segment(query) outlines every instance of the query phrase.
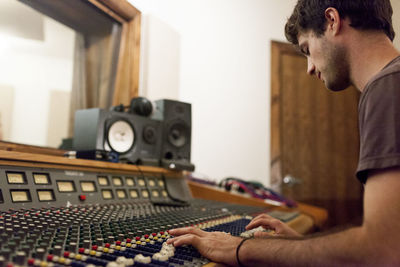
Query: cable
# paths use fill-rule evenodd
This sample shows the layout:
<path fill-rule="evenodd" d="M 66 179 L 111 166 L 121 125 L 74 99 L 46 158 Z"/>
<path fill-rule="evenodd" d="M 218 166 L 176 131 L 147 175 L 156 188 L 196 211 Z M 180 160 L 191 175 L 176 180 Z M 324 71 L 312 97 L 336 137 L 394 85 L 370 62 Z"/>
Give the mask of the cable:
<path fill-rule="evenodd" d="M 219 186 L 224 188 L 229 192 L 234 184 L 240 191 L 245 192 L 249 194 L 253 197 L 263 199 L 268 199 L 282 203 L 289 207 L 296 207 L 297 203 L 294 201 L 285 197 L 269 188 L 265 187 L 261 183 L 252 181 L 245 181 L 241 179 L 232 177 L 228 177 L 220 181 Z"/>

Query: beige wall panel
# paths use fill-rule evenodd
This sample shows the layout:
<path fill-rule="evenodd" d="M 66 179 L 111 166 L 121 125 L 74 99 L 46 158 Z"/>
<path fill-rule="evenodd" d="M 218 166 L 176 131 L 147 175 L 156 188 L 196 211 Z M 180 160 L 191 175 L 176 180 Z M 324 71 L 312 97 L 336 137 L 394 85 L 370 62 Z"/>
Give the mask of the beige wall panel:
<path fill-rule="evenodd" d="M 11 135 L 12 121 L 13 114 L 14 98 L 14 89 L 12 86 L 6 85 L 1 85 L 0 83 L 0 140 L 9 140 Z"/>
<path fill-rule="evenodd" d="M 50 94 L 49 112 L 48 123 L 47 142 L 47 146 L 52 147 L 58 147 L 61 143 L 62 139 L 67 137 L 68 131 L 69 121 L 70 99 L 70 92 L 64 91 L 52 90 Z"/>

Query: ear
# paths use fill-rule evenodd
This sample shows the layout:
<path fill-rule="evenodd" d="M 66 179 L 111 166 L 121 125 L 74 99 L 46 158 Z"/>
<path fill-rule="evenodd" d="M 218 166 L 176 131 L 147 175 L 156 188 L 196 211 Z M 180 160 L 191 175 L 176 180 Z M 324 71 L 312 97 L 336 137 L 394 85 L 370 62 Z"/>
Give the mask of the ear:
<path fill-rule="evenodd" d="M 327 24 L 326 32 L 331 34 L 334 36 L 340 33 L 342 26 L 343 21 L 339 14 L 339 13 L 336 8 L 330 7 L 325 10 L 325 16 Z"/>

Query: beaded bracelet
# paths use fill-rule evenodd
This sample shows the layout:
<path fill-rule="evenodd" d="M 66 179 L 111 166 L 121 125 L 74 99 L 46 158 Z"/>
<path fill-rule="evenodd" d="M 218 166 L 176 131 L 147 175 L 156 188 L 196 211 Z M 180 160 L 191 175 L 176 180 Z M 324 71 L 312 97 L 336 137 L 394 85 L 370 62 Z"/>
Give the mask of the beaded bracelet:
<path fill-rule="evenodd" d="M 241 246 L 242 246 L 244 242 L 252 238 L 244 238 L 244 240 L 243 238 L 237 247 L 236 250 L 236 259 L 239 267 L 244 267 L 240 261 L 239 258 L 239 250 Z"/>

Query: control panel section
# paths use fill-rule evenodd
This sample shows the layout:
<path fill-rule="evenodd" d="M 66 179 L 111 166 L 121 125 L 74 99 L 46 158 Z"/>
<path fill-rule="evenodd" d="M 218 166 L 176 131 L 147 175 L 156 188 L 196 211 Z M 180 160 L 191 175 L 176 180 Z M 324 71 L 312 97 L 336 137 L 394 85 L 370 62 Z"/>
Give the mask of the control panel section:
<path fill-rule="evenodd" d="M 170 197 L 167 191 L 166 182 L 165 178 L 161 174 L 143 173 L 120 174 L 116 173 L 102 173 L 28 167 L 0 166 L 0 211 L 5 211 L 10 209 L 29 208 L 64 207 L 68 207 L 73 205 L 90 204 L 111 204 L 125 202 L 132 202 L 169 201 Z"/>

